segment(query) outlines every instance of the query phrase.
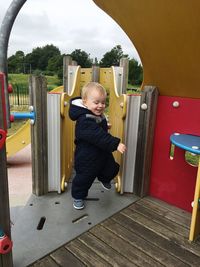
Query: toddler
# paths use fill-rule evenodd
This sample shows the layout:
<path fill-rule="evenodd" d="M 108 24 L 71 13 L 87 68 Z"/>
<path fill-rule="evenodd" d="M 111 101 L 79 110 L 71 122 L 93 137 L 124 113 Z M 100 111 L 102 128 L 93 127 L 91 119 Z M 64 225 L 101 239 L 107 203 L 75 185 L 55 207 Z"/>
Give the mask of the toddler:
<path fill-rule="evenodd" d="M 126 147 L 124 144 L 120 143 L 120 139 L 111 135 L 108 131 L 107 121 L 103 113 L 106 105 L 106 91 L 103 86 L 98 83 L 90 82 L 82 88 L 81 97 L 74 98 L 70 100 L 69 117 L 74 121 L 76 121 L 75 132 L 75 146 L 76 144 L 74 159 L 74 165 L 76 174 L 72 182 L 72 189 L 73 205 L 75 209 L 84 209 L 84 199 L 88 196 L 88 192 L 96 177 L 100 181 L 104 189 L 108 190 L 111 189 L 111 181 L 117 174 L 119 170 L 119 164 L 114 159 L 112 152 L 117 150 L 121 153 L 125 153 Z"/>

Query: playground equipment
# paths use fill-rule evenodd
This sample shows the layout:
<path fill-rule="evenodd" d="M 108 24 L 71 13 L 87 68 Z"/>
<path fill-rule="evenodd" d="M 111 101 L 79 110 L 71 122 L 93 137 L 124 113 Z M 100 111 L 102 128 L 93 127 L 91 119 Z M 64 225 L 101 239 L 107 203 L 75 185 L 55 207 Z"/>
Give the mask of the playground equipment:
<path fill-rule="evenodd" d="M 195 237 L 199 234 L 200 230 L 199 219 L 200 221 L 200 211 L 199 207 L 200 191 L 200 159 L 199 161 L 198 170 L 196 179 L 196 183 L 194 199 L 192 207 L 193 207 L 192 213 L 192 217 L 190 231 L 189 240 L 193 241 Z M 194 154 L 199 155 L 200 155 L 200 136 L 196 136 L 176 133 L 170 136 L 170 141 L 176 146 L 186 151 L 188 151 Z"/>
<path fill-rule="evenodd" d="M 0 229 L 0 254 L 6 254 L 10 252 L 12 248 L 12 244 L 13 246 L 12 242 L 6 234 L 5 236 L 5 234 L 1 228 Z"/>
<path fill-rule="evenodd" d="M 0 150 L 2 148 L 5 143 L 6 137 L 6 132 L 2 129 L 0 129 Z"/>
<path fill-rule="evenodd" d="M 35 112 L 33 111 L 29 112 L 31 113 L 23 112 L 25 113 L 17 112 L 12 112 L 10 116 L 10 121 L 13 122 L 16 120 L 21 120 L 28 119 L 32 120 L 29 122 L 32 124 L 34 124 L 35 120 Z M 33 107 L 30 107 L 30 109 L 33 109 Z"/>
<path fill-rule="evenodd" d="M 136 0 L 125 3 L 118 1 L 93 0 L 96 4 L 117 21 L 117 22 L 125 31 L 136 47 L 141 58 L 143 65 L 144 75 L 143 86 L 147 84 L 155 84 L 159 89 L 159 93 L 155 127 L 155 132 L 153 148 L 153 157 L 151 167 L 151 171 L 148 194 L 191 212 L 191 208 L 190 204 L 194 197 L 195 185 L 197 190 L 200 185 L 196 184 L 197 169 L 186 163 L 184 157 L 184 152 L 177 148 L 176 151 L 176 156 L 173 161 L 169 158 L 170 135 L 175 132 L 180 132 L 185 134 L 200 135 L 199 122 L 199 104 L 200 92 L 198 88 L 199 81 L 198 68 L 200 57 L 200 41 L 196 31 L 199 26 L 200 22 L 197 12 L 200 4 L 195 0 L 189 2 L 183 1 L 180 3 L 176 2 L 172 2 L 168 5 L 166 1 L 153 0 L 148 2 Z M 196 231 L 194 239 L 200 231 Z M 197 222 L 194 227 L 198 229 Z M 176 101 L 179 105 L 173 105 Z M 187 19 L 184 18 L 187 12 Z M 186 66 L 185 61 L 190 65 Z"/>
<path fill-rule="evenodd" d="M 113 1 L 99 0 L 94 0 L 95 3 L 116 20 L 134 43 L 139 53 L 143 64 L 144 74 L 141 97 L 129 98 L 129 102 L 136 102 L 128 107 L 128 113 L 134 110 L 139 116 L 135 119 L 136 129 L 134 133 L 137 140 L 137 144 L 133 151 L 135 167 L 131 169 L 126 164 L 131 155 L 126 160 L 123 165 L 124 170 L 129 170 L 134 180 L 124 183 L 120 180 L 123 188 L 129 188 L 140 196 L 149 195 L 191 212 L 195 214 L 198 208 L 198 198 L 200 185 L 196 168 L 189 165 L 185 161 L 183 149 L 176 147 L 176 154 L 173 160 L 169 159 L 170 135 L 176 132 L 185 134 L 200 135 L 199 125 L 200 103 L 200 92 L 198 88 L 200 78 L 198 73 L 200 58 L 200 41 L 198 31 L 200 20 L 198 12 L 200 5 L 198 0 L 173 2 L 156 0 L 147 1 L 143 0 L 123 1 L 117 0 Z M 0 36 L 0 70 L 7 75 L 6 65 L 8 41 L 11 27 L 18 12 L 26 0 L 13 1 L 5 18 Z M 0 128 L 6 131 L 9 118 L 9 106 L 7 100 L 0 103 Z M 8 202 L 5 193 L 0 195 L 1 199 L 0 203 L 4 203 L 6 208 L 1 210 L 0 217 L 9 232 L 9 225 Z M 200 231 L 198 213 L 192 221 L 191 230 L 194 234 L 190 235 L 190 241 L 194 241 Z M 65 115 L 67 108 L 68 95 L 73 92 L 68 87 L 69 91 L 64 91 L 62 109 Z M 5 149 L 2 145 L 1 153 L 3 160 L 0 164 L 0 172 L 6 169 Z M 1 84 L 2 99 L 7 99 L 7 85 L 5 81 Z M 6 173 L 0 173 L 3 178 L 0 182 L 0 188 L 7 190 L 6 182 L 7 178 Z M 40 179 L 36 178 L 34 185 L 38 189 L 45 184 L 45 178 Z M 100 82 L 104 84 L 104 80 L 109 79 L 109 73 L 102 73 L 103 81 L 100 77 Z M 46 169 L 39 168 L 36 176 L 46 173 Z M 44 189 L 33 191 L 39 195 L 45 193 Z M 131 135 L 126 135 L 127 141 L 131 145 Z M 42 140 L 45 141 L 45 133 L 42 129 Z M 38 157 L 40 151 L 38 149 L 34 163 Z M 193 208 L 191 211 L 191 202 L 195 199 Z M 120 112 L 126 110 L 124 104 Z M 127 129 L 132 126 L 126 122 Z M 114 121 L 118 117 L 113 114 Z M 63 115 L 64 126 L 66 120 Z M 44 156 L 44 163 L 45 167 L 46 160 Z M 160 94 L 158 97 L 158 89 Z M 42 146 L 41 142 L 38 146 Z"/>
<path fill-rule="evenodd" d="M 28 120 L 16 133 L 8 137 L 6 141 L 6 152 L 8 157 L 13 155 L 22 149 L 29 144 L 30 144 L 31 139 L 30 132 L 30 123 Z"/>
<path fill-rule="evenodd" d="M 68 116 L 68 104 L 71 98 L 80 95 L 80 90 L 83 83 L 80 81 L 89 82 L 92 78 L 92 69 L 81 69 L 78 66 L 73 68 L 74 74 L 70 68 L 70 73 L 72 74 L 71 79 L 69 77 L 69 82 L 72 86 L 68 92 L 68 93 L 55 92 L 49 93 L 47 97 L 48 131 L 48 177 L 49 175 L 48 184 L 48 191 L 57 191 L 59 192 L 64 191 L 71 176 L 72 170 L 74 147 L 74 122 L 71 121 Z M 121 90 L 122 85 L 122 81 L 118 78 L 123 76 L 119 74 L 120 68 L 106 68 L 100 69 L 99 77 L 100 83 L 104 85 L 109 91 L 109 119 L 112 125 L 111 134 L 119 137 L 123 140 L 123 127 L 126 114 L 126 96 L 124 95 L 119 96 L 117 90 Z M 116 191 L 121 192 L 122 176 L 120 172 L 116 179 Z M 115 157 L 118 163 L 122 165 L 122 157 L 119 153 L 115 153 Z M 80 76 L 83 71 L 84 75 L 84 78 Z"/>

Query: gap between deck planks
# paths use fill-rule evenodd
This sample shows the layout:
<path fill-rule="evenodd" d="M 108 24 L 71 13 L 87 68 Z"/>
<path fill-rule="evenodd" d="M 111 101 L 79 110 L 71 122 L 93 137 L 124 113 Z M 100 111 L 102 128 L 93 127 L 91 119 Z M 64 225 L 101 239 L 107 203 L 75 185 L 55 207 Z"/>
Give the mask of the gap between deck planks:
<path fill-rule="evenodd" d="M 155 266 L 177 267 L 192 266 L 196 267 L 200 266 L 200 247 L 199 243 L 190 243 L 188 240 L 191 214 L 159 200 L 149 197 L 145 197 L 132 204 L 120 212 L 107 219 L 100 224 L 95 226 L 91 229 L 44 258 L 30 266 L 39 267 L 47 267 L 67 266 L 71 267 L 86 266 L 96 266 L 100 267 L 109 266 L 136 266 L 141 267 L 149 266 L 157 267 Z"/>

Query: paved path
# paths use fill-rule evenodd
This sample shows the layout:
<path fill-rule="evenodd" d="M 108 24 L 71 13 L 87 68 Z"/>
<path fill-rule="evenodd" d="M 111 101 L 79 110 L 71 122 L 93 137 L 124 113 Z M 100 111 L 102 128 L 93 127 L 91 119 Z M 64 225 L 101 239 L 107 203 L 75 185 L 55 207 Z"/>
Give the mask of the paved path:
<path fill-rule="evenodd" d="M 31 157 L 31 146 L 29 145 L 22 150 L 7 159 L 8 175 L 9 192 L 10 202 L 10 207 L 23 206 L 25 205 L 31 194 L 32 190 L 32 178 Z"/>

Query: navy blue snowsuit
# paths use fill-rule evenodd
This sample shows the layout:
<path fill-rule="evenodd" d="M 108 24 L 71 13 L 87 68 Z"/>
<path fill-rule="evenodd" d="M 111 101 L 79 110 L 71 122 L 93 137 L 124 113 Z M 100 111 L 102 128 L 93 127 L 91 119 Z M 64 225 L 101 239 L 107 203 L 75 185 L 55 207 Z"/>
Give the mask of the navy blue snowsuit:
<path fill-rule="evenodd" d="M 77 105 L 77 101 L 81 103 L 81 98 L 74 98 L 70 100 L 69 117 L 74 121 L 76 121 L 75 132 L 75 143 L 76 147 L 75 152 L 75 163 L 74 163 L 76 174 L 72 182 L 72 197 L 76 199 L 83 199 L 87 197 L 88 191 L 97 176 L 99 181 L 103 182 L 108 183 L 116 176 L 119 170 L 119 165 L 114 159 L 112 152 L 116 150 L 120 142 L 120 138 L 114 137 L 108 133 L 108 128 L 106 118 L 103 116 L 96 116 L 89 110 L 83 106 Z"/>

